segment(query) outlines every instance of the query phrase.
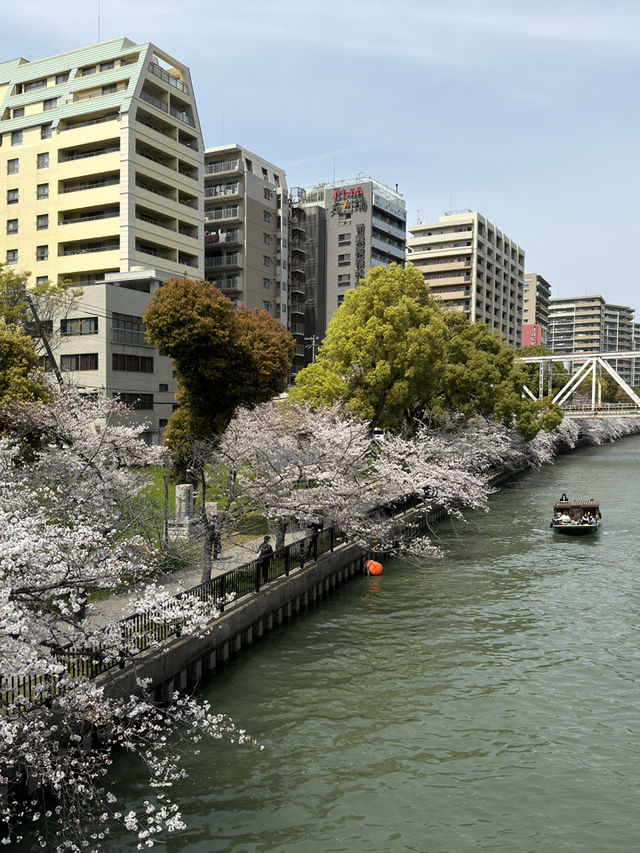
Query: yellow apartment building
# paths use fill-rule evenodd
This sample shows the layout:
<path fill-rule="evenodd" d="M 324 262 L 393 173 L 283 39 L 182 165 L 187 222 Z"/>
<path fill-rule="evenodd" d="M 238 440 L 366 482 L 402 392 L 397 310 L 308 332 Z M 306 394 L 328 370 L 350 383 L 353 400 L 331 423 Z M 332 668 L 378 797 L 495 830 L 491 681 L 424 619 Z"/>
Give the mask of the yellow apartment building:
<path fill-rule="evenodd" d="M 28 272 L 30 283 L 65 280 L 84 291 L 73 317 L 60 318 L 58 357 L 72 384 L 125 398 L 149 424 L 149 441 L 157 441 L 173 407 L 175 388 L 170 360 L 145 343 L 142 316 L 154 288 L 171 276 L 203 277 L 203 145 L 189 68 L 152 44 L 137 44 L 123 37 L 37 61 L 17 59 L 0 63 L 0 204 L 5 209 L 0 228 L 4 244 L 0 259 L 19 272 Z"/>

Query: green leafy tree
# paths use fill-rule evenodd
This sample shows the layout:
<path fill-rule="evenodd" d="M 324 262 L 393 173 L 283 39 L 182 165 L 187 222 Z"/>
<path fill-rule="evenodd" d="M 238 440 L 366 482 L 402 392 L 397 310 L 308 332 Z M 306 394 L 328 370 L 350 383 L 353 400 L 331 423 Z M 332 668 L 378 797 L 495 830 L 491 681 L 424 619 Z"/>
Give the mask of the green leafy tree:
<path fill-rule="evenodd" d="M 0 320 L 0 432 L 4 431 L 5 419 L 3 412 L 12 404 L 19 402 L 29 402 L 48 399 L 48 394 L 43 371 L 38 368 L 39 361 L 33 340 L 17 325 L 9 325 Z"/>
<path fill-rule="evenodd" d="M 252 406 L 265 401 L 285 390 L 294 350 L 294 340 L 267 311 L 243 309 L 235 310 L 230 300 L 211 282 L 185 279 L 170 279 L 156 291 L 144 316 L 148 339 L 174 360 L 179 388 L 180 407 L 169 421 L 165 441 L 184 466 L 191 455 L 193 440 L 210 438 L 224 431 L 238 405 Z"/>
<path fill-rule="evenodd" d="M 374 268 L 366 279 L 346 295 L 344 302 L 332 320 L 317 361 L 299 374 L 291 396 L 296 400 L 324 406 L 340 403 L 354 413 L 385 429 L 403 430 L 416 418 L 442 420 L 449 412 L 459 412 L 468 417 L 479 414 L 510 424 L 514 418 L 525 436 L 532 437 L 540 428 L 551 429 L 562 419 L 560 409 L 522 398 L 522 388 L 526 376 L 514 363 L 515 352 L 483 323 L 471 324 L 461 312 L 447 311 L 431 294 L 420 270 L 392 265 L 388 270 L 382 267 Z"/>
<path fill-rule="evenodd" d="M 423 410 L 436 393 L 445 355 L 446 325 L 442 309 L 431 296 L 422 274 L 413 267 L 402 268 L 394 263 L 388 270 L 383 267 L 374 268 L 360 285 L 347 293 L 342 305 L 332 320 L 316 361 L 298 374 L 292 398 L 315 405 L 329 406 L 341 401 L 354 414 L 385 428 L 393 428 Z"/>

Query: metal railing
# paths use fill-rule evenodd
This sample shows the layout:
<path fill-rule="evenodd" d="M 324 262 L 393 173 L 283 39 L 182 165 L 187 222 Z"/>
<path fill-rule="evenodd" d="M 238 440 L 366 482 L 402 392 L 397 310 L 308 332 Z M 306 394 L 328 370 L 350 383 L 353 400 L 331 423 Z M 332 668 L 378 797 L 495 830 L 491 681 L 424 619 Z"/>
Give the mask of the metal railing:
<path fill-rule="evenodd" d="M 34 705 L 46 705 L 52 698 L 65 692 L 68 687 L 68 675 L 72 679 L 80 677 L 93 678 L 116 667 L 124 668 L 127 658 L 140 653 L 174 636 L 179 637 L 182 632 L 183 622 L 179 620 L 172 624 L 160 621 L 150 612 L 135 614 L 119 621 L 122 649 L 119 654 L 110 649 L 107 655 L 101 644 L 91 649 L 75 650 L 60 648 L 54 652 L 56 658 L 64 667 L 64 675 L 28 676 L 7 679 L 5 687 L 0 696 L 0 705 L 6 711 L 9 706 L 15 704 L 22 706 L 27 702 Z M 221 613 L 232 607 L 245 596 L 259 592 L 266 585 L 315 560 L 321 555 L 332 551 L 344 539 L 333 526 L 278 548 L 270 558 L 257 558 L 241 566 L 224 573 L 177 595 L 175 599 L 194 598 L 216 607 Z"/>

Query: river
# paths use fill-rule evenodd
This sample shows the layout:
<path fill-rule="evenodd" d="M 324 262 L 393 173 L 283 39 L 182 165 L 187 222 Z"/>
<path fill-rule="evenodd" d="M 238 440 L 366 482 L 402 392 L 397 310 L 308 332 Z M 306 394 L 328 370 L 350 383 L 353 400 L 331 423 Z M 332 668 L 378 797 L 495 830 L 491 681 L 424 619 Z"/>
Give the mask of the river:
<path fill-rule="evenodd" d="M 470 513 L 467 522 L 444 522 L 435 531 L 446 556 L 438 562 L 389 561 L 381 578 L 357 578 L 309 614 L 271 634 L 205 685 L 202 693 L 264 745 L 262 750 L 217 742 L 201 744 L 200 754 L 187 760 L 190 777 L 174 790 L 190 828 L 168 838 L 169 853 L 374 853 L 390 851 L 465 853 L 478 850 L 505 853 L 636 851 L 640 846 L 640 597 L 638 580 L 640 436 L 602 447 L 584 449 L 558 459 L 555 465 L 519 476 L 492 497 L 490 513 Z M 564 490 L 570 497 L 599 497 L 604 525 L 596 537 L 564 539 L 548 530 L 551 506 Z M 140 781 L 129 766 L 119 762 L 120 773 L 126 768 L 126 792 L 134 801 L 141 797 Z M 121 837 L 110 842 L 109 851 L 136 849 Z"/>

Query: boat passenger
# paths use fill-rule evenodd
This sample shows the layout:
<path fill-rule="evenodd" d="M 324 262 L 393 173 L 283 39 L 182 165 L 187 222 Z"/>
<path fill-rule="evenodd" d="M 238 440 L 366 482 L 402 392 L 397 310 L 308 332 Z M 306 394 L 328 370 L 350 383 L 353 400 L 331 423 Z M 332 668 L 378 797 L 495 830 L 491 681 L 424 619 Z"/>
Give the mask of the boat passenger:
<path fill-rule="evenodd" d="M 560 499 L 560 502 L 568 502 L 568 498 L 566 494 L 567 493 L 563 493 Z"/>
<path fill-rule="evenodd" d="M 570 524 L 572 520 L 570 516 L 567 512 L 563 512 L 560 516 L 559 520 L 561 524 Z"/>
<path fill-rule="evenodd" d="M 580 520 L 580 524 L 589 524 L 590 522 L 590 517 L 585 510 L 583 512 Z"/>

